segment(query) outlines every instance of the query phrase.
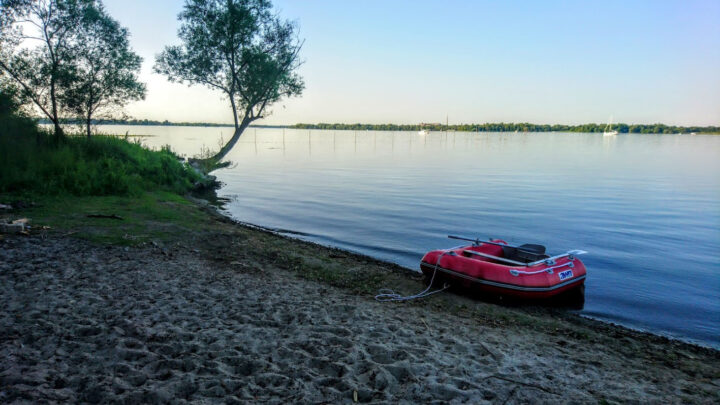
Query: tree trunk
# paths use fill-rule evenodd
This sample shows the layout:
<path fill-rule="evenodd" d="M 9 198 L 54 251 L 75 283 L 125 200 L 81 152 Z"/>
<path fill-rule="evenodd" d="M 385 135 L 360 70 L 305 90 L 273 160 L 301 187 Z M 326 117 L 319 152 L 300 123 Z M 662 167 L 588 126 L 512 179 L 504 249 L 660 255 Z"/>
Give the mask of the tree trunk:
<path fill-rule="evenodd" d="M 50 93 L 52 108 L 52 120 L 54 124 L 54 130 L 56 141 L 59 141 L 63 135 L 62 129 L 61 129 L 58 116 L 58 112 L 56 95 L 55 86 L 55 78 L 52 76 L 50 86 Z"/>
<path fill-rule="evenodd" d="M 248 118 L 244 118 L 241 123 L 239 127 L 237 127 L 232 137 L 221 149 L 218 153 L 211 158 L 217 162 L 223 159 L 232 149 L 240 137 L 244 130 L 248 127 L 252 120 Z"/>
<path fill-rule="evenodd" d="M 90 139 L 91 137 L 91 117 L 92 116 L 88 115 L 86 120 L 87 138 Z"/>
<path fill-rule="evenodd" d="M 63 135 L 63 132 L 58 120 L 55 120 L 54 123 L 54 132 L 56 139 L 56 140 L 60 140 Z"/>
<path fill-rule="evenodd" d="M 238 124 L 238 119 L 236 106 L 233 94 L 230 94 L 229 96 L 231 104 L 233 114 L 234 122 L 234 126 L 236 130 L 236 132 L 239 127 Z"/>
<path fill-rule="evenodd" d="M 55 118 L 56 119 L 52 119 L 52 120 L 54 127 L 55 141 L 58 143 L 64 137 L 64 133 L 61 126 L 60 127 L 59 119 Z"/>

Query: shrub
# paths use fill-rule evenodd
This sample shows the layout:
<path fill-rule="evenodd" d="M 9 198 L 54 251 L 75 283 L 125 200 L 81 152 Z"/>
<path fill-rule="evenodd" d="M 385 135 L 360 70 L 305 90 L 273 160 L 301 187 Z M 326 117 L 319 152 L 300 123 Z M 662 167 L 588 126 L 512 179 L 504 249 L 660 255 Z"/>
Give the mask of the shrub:
<path fill-rule="evenodd" d="M 145 190 L 163 189 L 179 193 L 188 192 L 200 177 L 196 172 L 183 163 L 167 148 L 157 151 L 148 150 L 140 145 L 116 137 L 96 136 L 89 139 L 83 136 L 69 136 L 59 143 L 49 134 L 38 128 L 35 122 L 21 115 L 11 97 L 0 92 L 0 192 L 35 193 L 54 195 L 61 194 L 86 195 L 137 195 Z"/>

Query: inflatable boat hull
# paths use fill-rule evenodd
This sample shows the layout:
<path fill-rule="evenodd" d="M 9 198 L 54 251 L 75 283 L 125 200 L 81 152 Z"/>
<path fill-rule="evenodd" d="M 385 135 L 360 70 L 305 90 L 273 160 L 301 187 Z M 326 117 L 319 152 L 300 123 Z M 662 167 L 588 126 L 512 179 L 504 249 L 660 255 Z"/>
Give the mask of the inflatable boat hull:
<path fill-rule="evenodd" d="M 506 243 L 500 240 L 493 240 L 493 244 L 482 243 L 445 250 L 437 250 L 429 252 L 422 258 L 420 269 L 430 281 L 434 276 L 434 284 L 447 282 L 452 285 L 485 293 L 504 296 L 511 296 L 524 299 L 544 299 L 553 297 L 583 287 L 586 277 L 586 268 L 580 260 L 572 255 L 552 258 L 542 255 L 528 259 L 523 263 L 516 256 L 510 256 L 506 247 L 496 245 Z M 508 262 L 517 262 L 509 265 Z M 533 258 L 539 260 L 529 261 Z"/>

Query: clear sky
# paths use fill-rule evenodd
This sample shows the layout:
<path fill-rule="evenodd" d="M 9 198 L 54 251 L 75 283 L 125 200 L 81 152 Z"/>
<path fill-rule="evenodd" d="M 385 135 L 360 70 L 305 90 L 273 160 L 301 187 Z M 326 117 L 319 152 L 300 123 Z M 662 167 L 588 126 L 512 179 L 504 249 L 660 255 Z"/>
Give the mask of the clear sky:
<path fill-rule="evenodd" d="M 299 122 L 392 123 L 444 122 L 447 114 L 451 123 L 513 122 L 564 123 L 606 122 L 612 114 L 615 122 L 681 125 L 720 125 L 720 0 L 634 1 L 606 1 L 354 0 L 274 0 L 275 5 L 282 17 L 299 22 L 301 37 L 306 40 L 301 56 L 305 62 L 300 71 L 307 85 L 303 96 L 276 104 L 272 115 L 258 124 L 291 124 Z M 126 110 L 132 117 L 174 121 L 233 122 L 228 102 L 218 93 L 199 86 L 191 87 L 171 83 L 150 71 L 155 57 L 165 45 L 177 44 L 178 15 L 184 0 L 104 0 L 108 11 L 131 31 L 133 49 L 145 59 L 141 78 L 148 83 L 147 100 L 131 104 Z"/>

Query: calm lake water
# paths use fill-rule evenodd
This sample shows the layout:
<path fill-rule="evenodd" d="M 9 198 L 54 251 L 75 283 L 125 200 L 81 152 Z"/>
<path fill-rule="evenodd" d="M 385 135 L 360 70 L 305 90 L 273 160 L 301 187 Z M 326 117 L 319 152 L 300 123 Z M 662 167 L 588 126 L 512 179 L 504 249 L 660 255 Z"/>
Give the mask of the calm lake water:
<path fill-rule="evenodd" d="M 317 131 L 250 128 L 227 158 L 235 164 L 216 173 L 225 186 L 218 193 L 230 199 L 225 209 L 233 218 L 262 226 L 294 231 L 298 237 L 355 251 L 416 269 L 425 251 L 458 245 L 445 237 L 449 234 L 501 238 L 514 243 L 542 243 L 552 254 L 579 248 L 590 252 L 582 258 L 588 269 L 584 315 L 720 348 L 720 136 L 658 135 L 621 135 L 606 138 L 599 134 L 550 133 L 521 134 L 501 133 L 436 133 L 349 131 Z M 194 155 L 204 146 L 216 150 L 220 138 L 229 139 L 233 128 L 105 126 L 104 132 L 155 135 L 143 139 L 147 145 L 158 147 L 168 143 L 179 153 Z"/>

